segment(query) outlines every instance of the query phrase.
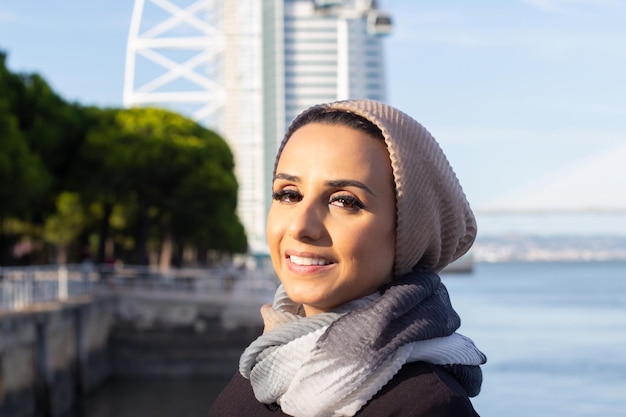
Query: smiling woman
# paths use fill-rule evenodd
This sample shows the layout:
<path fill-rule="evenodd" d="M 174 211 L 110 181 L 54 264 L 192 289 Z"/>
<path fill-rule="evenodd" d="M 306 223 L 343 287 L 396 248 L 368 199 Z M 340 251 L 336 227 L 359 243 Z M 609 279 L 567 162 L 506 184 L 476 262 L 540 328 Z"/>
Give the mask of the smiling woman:
<path fill-rule="evenodd" d="M 209 416 L 243 416 L 286 415 L 299 417 L 328 416 L 477 416 L 468 397 L 479 394 L 481 383 L 480 365 L 487 360 L 469 339 L 455 332 L 461 322 L 437 273 L 468 250 L 475 238 L 476 224 L 457 178 L 436 141 L 420 124 L 395 108 L 370 100 L 351 100 L 315 106 L 295 118 L 279 149 L 274 171 L 273 196 L 266 232 L 273 266 L 281 282 L 272 305 L 262 306 L 266 332 L 248 347 L 240 359 L 240 371 L 213 404 Z"/>
<path fill-rule="evenodd" d="M 374 293 L 381 285 L 392 278 L 395 241 L 395 203 L 392 172 L 387 151 L 383 141 L 370 139 L 367 133 L 348 127 L 318 123 L 310 123 L 295 131 L 283 151 L 277 167 L 273 188 L 275 201 L 270 210 L 267 222 L 267 237 L 274 267 L 292 301 L 302 305 L 307 316 L 332 309 L 354 299 Z"/>

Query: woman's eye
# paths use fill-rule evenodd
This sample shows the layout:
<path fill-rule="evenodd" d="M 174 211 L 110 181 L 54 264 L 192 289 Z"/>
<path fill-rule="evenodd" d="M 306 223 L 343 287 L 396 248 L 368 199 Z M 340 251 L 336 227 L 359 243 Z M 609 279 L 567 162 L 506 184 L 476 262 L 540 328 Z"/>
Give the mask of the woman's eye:
<path fill-rule="evenodd" d="M 302 197 L 300 193 L 294 190 L 283 189 L 285 190 L 278 190 L 280 191 L 273 192 L 272 196 L 273 200 L 286 203 L 293 203 L 301 201 Z"/>
<path fill-rule="evenodd" d="M 335 206 L 344 208 L 355 211 L 363 208 L 364 206 L 361 201 L 356 198 L 352 196 L 346 195 L 338 196 L 331 198 L 330 204 Z"/>

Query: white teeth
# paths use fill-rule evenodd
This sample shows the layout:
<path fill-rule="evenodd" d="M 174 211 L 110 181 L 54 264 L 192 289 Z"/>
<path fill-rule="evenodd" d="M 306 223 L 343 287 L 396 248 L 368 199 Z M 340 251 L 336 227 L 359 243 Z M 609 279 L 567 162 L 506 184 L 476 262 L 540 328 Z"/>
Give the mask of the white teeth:
<path fill-rule="evenodd" d="M 326 260 L 318 258 L 314 258 L 302 257 L 291 255 L 290 258 L 291 262 L 297 265 L 309 266 L 312 265 L 319 265 L 317 266 L 329 264 Z"/>

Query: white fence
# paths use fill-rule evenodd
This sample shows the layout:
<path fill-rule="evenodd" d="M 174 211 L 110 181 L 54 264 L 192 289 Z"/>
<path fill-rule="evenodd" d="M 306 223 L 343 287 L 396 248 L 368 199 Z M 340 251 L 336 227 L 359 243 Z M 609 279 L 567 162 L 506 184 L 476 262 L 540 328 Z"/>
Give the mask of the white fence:
<path fill-rule="evenodd" d="M 70 265 L 53 265 L 22 267 L 0 267 L 0 312 L 23 310 L 41 303 L 63 301 L 83 295 L 134 294 L 163 297 L 232 297 L 260 299 L 270 302 L 278 282 L 272 273 L 262 269 L 254 270 L 244 270 L 232 268 L 197 268 L 173 269 L 166 272 L 143 266 L 97 266 L 86 264 L 74 264 Z"/>

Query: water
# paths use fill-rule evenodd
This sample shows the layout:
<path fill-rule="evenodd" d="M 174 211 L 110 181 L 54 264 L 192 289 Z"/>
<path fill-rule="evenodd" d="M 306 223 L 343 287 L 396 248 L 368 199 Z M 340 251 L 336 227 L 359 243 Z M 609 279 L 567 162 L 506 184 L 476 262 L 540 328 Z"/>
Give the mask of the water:
<path fill-rule="evenodd" d="M 479 264 L 473 276 L 467 279 L 450 277 L 445 279 L 454 305 L 464 321 L 460 332 L 472 337 L 489 358 L 484 368 L 484 383 L 482 393 L 472 402 L 483 417 L 512 416 L 552 417 L 559 416 L 582 417 L 622 417 L 626 415 L 626 263 L 521 263 L 517 264 Z"/>
<path fill-rule="evenodd" d="M 626 262 L 604 262 L 600 263 L 528 263 L 478 264 L 472 274 L 445 275 L 443 279 L 449 290 L 453 304 L 463 321 L 460 331 L 473 339 L 488 356 L 488 363 L 483 367 L 484 381 L 482 393 L 472 401 L 482 417 L 559 417 L 626 417 Z M 166 381 L 116 381 L 108 384 L 89 399 L 87 417 L 203 417 L 225 381 L 182 379 Z"/>

